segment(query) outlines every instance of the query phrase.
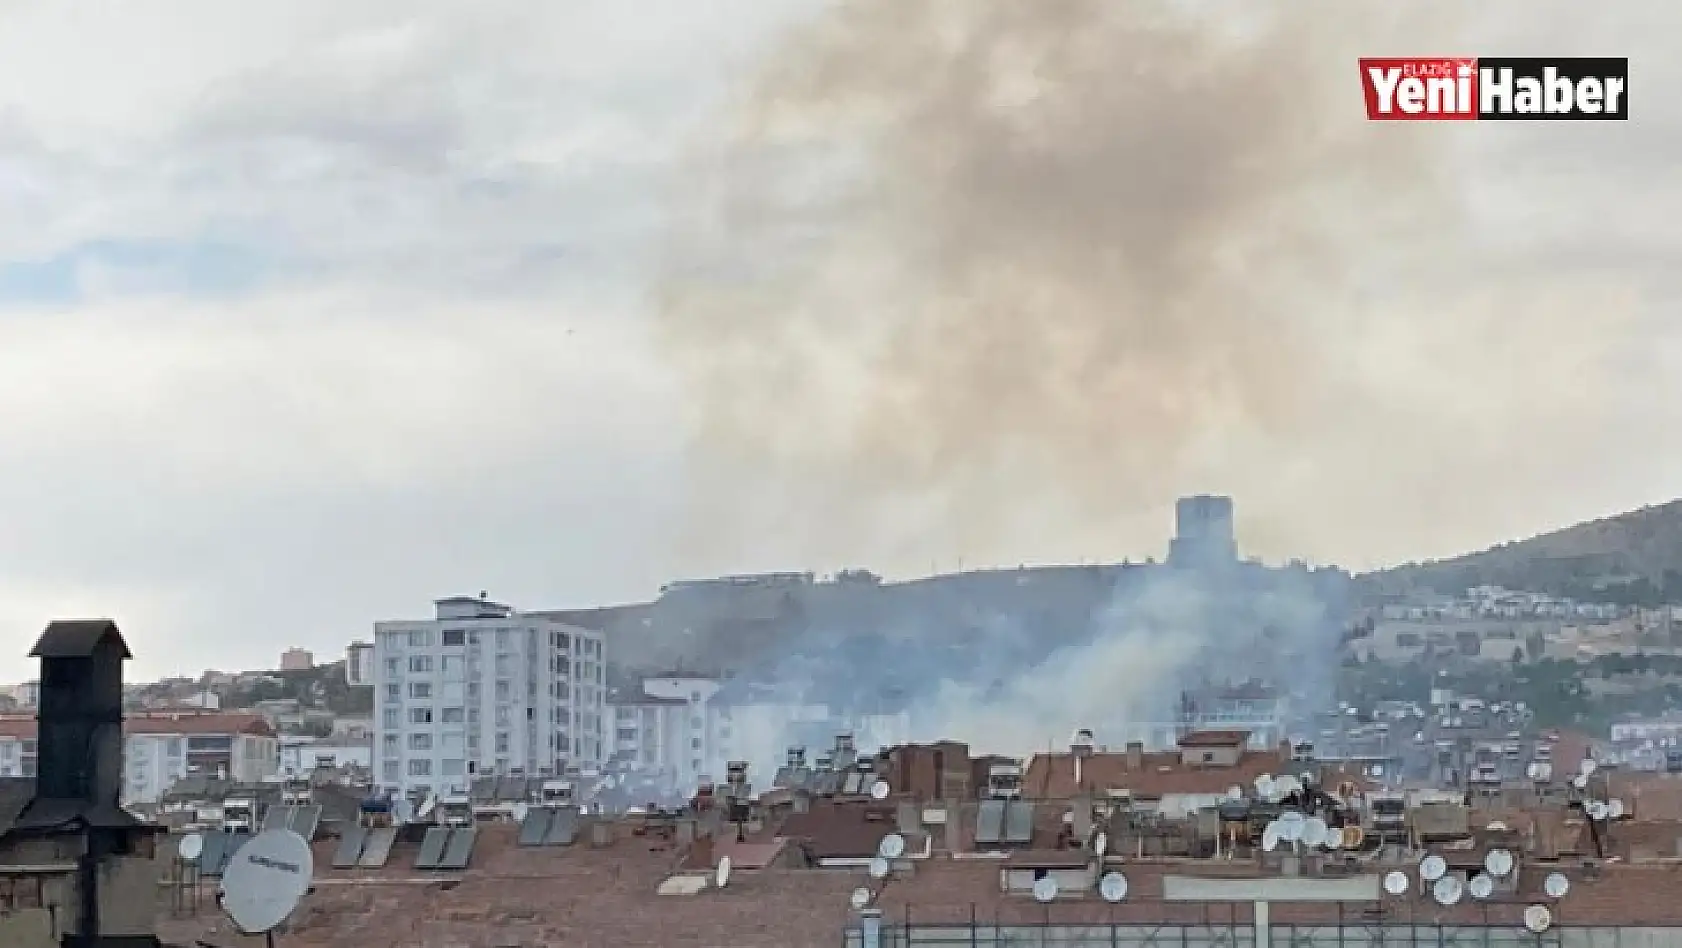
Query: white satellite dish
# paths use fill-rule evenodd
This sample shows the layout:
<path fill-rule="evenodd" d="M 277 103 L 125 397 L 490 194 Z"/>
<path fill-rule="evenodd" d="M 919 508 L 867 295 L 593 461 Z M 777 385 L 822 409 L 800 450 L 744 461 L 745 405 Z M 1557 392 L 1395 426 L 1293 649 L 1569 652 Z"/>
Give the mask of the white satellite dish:
<path fill-rule="evenodd" d="M 1473 898 L 1480 901 L 1487 899 L 1493 894 L 1495 886 L 1494 879 L 1487 874 L 1479 873 L 1471 878 L 1467 884 L 1467 890 Z"/>
<path fill-rule="evenodd" d="M 1570 782 L 1573 787 L 1580 790 L 1585 789 L 1587 785 L 1587 777 L 1583 775 L 1579 775 L 1573 778 L 1572 778 Z"/>
<path fill-rule="evenodd" d="M 1271 852 L 1276 849 L 1281 841 L 1278 821 L 1274 821 L 1267 823 L 1262 834 L 1261 847 L 1266 852 Z"/>
<path fill-rule="evenodd" d="M 1464 894 L 1465 888 L 1458 875 L 1444 875 L 1433 884 L 1432 891 L 1432 898 L 1441 905 L 1448 906 L 1457 904 Z"/>
<path fill-rule="evenodd" d="M 1444 878 L 1447 870 L 1446 861 L 1440 855 L 1430 854 L 1422 859 L 1419 866 L 1419 873 L 1423 881 L 1434 882 Z"/>
<path fill-rule="evenodd" d="M 1281 814 L 1277 822 L 1279 838 L 1283 841 L 1295 842 L 1301 839 L 1306 820 L 1300 812 L 1288 811 Z"/>
<path fill-rule="evenodd" d="M 1487 854 L 1484 861 L 1485 868 L 1489 875 L 1496 878 L 1502 878 L 1510 874 L 1514 867 L 1515 861 L 1511 852 L 1505 849 L 1492 849 Z"/>
<path fill-rule="evenodd" d="M 1531 905 L 1526 908 L 1523 914 L 1524 923 L 1526 928 L 1533 933 L 1539 934 L 1545 931 L 1552 925 L 1552 913 L 1546 905 Z"/>
<path fill-rule="evenodd" d="M 177 853 L 179 858 L 188 862 L 195 862 L 203 852 L 203 837 L 196 833 L 188 833 L 179 840 Z"/>
<path fill-rule="evenodd" d="M 1345 841 L 1345 832 L 1344 828 L 1334 827 L 1327 830 L 1326 838 L 1323 845 L 1328 849 L 1339 849 L 1344 848 L 1348 845 Z"/>
<path fill-rule="evenodd" d="M 1549 897 L 1556 899 L 1563 898 L 1569 891 L 1571 886 L 1568 877 L 1559 872 L 1552 872 L 1544 879 L 1544 890 Z"/>
<path fill-rule="evenodd" d="M 529 808 L 527 804 L 523 803 L 515 803 L 512 808 L 512 815 L 515 822 L 523 823 L 529 814 Z"/>
<path fill-rule="evenodd" d="M 1262 774 L 1255 779 L 1253 783 L 1254 788 L 1258 797 L 1265 800 L 1271 797 L 1275 793 L 1274 778 L 1269 774 Z"/>
<path fill-rule="evenodd" d="M 904 837 L 897 833 L 891 833 L 883 838 L 880 843 L 878 855 L 884 859 L 891 860 L 900 858 L 905 853 L 906 843 Z"/>
<path fill-rule="evenodd" d="M 878 879 L 886 878 L 891 868 L 890 863 L 885 859 L 879 856 L 871 860 L 868 867 L 868 872 L 871 878 Z"/>
<path fill-rule="evenodd" d="M 1119 872 L 1109 872 L 1102 877 L 1099 888 L 1100 894 L 1105 901 L 1113 903 L 1122 901 L 1126 896 L 1128 889 L 1127 879 Z"/>
<path fill-rule="evenodd" d="M 869 905 L 872 898 L 871 890 L 866 887 L 861 886 L 853 890 L 850 897 L 850 903 L 854 909 L 862 909 Z"/>
<path fill-rule="evenodd" d="M 1626 806 L 1621 799 L 1612 799 L 1607 802 L 1608 817 L 1615 820 L 1623 817 L 1626 813 Z"/>
<path fill-rule="evenodd" d="M 1108 852 L 1108 838 L 1106 833 L 1100 831 L 1093 841 L 1093 850 L 1096 855 L 1101 858 Z"/>
<path fill-rule="evenodd" d="M 1293 794 L 1303 789 L 1300 782 L 1296 777 L 1285 775 L 1274 779 L 1274 789 L 1276 794 L 1282 796 Z"/>
<path fill-rule="evenodd" d="M 729 855 L 719 858 L 714 875 L 715 886 L 722 889 L 727 885 L 731 875 L 732 865 Z"/>
<path fill-rule="evenodd" d="M 225 868 L 220 885 L 223 908 L 243 933 L 251 935 L 267 933 L 287 919 L 310 886 L 313 874 L 313 855 L 309 845 L 301 836 L 288 830 L 270 830 L 258 834 L 240 848 Z"/>
<path fill-rule="evenodd" d="M 1230 801 L 1239 801 L 1243 799 L 1243 792 L 1241 788 L 1237 786 L 1231 786 L 1226 793 L 1226 799 Z"/>
<path fill-rule="evenodd" d="M 1324 845 L 1328 838 L 1328 828 L 1325 822 L 1316 816 L 1303 821 L 1301 827 L 1300 838 L 1303 844 L 1309 847 L 1318 847 Z"/>
<path fill-rule="evenodd" d="M 891 791 L 890 785 L 884 780 L 876 780 L 870 787 L 869 794 L 872 799 L 880 801 L 886 799 L 889 795 Z"/>
<path fill-rule="evenodd" d="M 1609 812 L 1608 804 L 1598 800 L 1594 800 L 1586 804 L 1584 808 L 1586 815 L 1592 820 L 1598 822 L 1603 822 L 1608 818 Z"/>
<path fill-rule="evenodd" d="M 1043 903 L 1048 903 L 1054 900 L 1058 893 L 1058 885 L 1055 879 L 1048 876 L 1036 880 L 1033 885 L 1033 895 L 1036 901 Z"/>
<path fill-rule="evenodd" d="M 1597 762 L 1592 758 L 1585 757 L 1580 763 L 1579 770 L 1580 774 L 1585 777 L 1589 776 L 1595 773 L 1598 768 Z"/>
<path fill-rule="evenodd" d="M 1386 874 L 1383 880 L 1383 887 L 1386 892 L 1392 895 L 1399 896 L 1405 894 L 1409 887 L 1409 877 L 1402 871 L 1391 871 Z"/>

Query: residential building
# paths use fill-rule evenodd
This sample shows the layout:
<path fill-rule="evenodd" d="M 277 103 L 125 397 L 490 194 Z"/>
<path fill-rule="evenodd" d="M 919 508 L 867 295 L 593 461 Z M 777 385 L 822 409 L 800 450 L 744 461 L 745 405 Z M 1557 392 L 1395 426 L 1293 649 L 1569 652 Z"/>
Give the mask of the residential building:
<path fill-rule="evenodd" d="M 372 773 L 373 763 L 373 741 L 371 737 L 356 738 L 344 737 L 317 738 L 304 735 L 287 735 L 279 738 L 279 773 L 288 776 L 302 776 L 319 769 L 357 768 Z"/>
<path fill-rule="evenodd" d="M 1234 527 L 1234 506 L 1231 498 L 1224 496 L 1199 495 L 1180 498 L 1176 504 L 1176 534 L 1171 540 L 1168 560 L 1170 565 L 1199 568 L 1216 567 L 1237 563 L 1238 557 Z"/>
<path fill-rule="evenodd" d="M 672 674 L 642 678 L 623 685 L 610 694 L 609 702 L 613 707 L 613 736 L 609 758 L 635 770 L 660 774 L 677 787 L 694 787 L 702 776 L 722 775 L 729 752 L 730 730 L 730 709 L 713 702 L 721 683 L 711 678 Z"/>
<path fill-rule="evenodd" d="M 176 781 L 192 772 L 252 783 L 274 776 L 278 768 L 278 743 L 274 730 L 261 715 L 252 713 L 146 711 L 126 714 L 124 721 L 123 800 L 127 803 L 153 803 Z M 0 776 L 34 776 L 37 765 L 36 720 L 31 716 L 0 716 Z"/>
<path fill-rule="evenodd" d="M 382 621 L 375 624 L 374 658 L 376 779 L 381 787 L 397 790 L 467 791 L 475 774 L 559 774 L 571 767 L 598 768 L 604 763 L 605 653 L 603 633 L 516 610 L 480 596 L 437 599 L 434 619 Z"/>
<path fill-rule="evenodd" d="M 283 671 L 305 671 L 314 667 L 314 658 L 311 652 L 301 648 L 294 647 L 288 649 L 282 654 L 279 667 Z"/>
<path fill-rule="evenodd" d="M 371 642 L 353 641 L 347 648 L 345 666 L 346 684 L 353 687 L 371 687 L 376 682 L 373 667 L 375 647 Z"/>

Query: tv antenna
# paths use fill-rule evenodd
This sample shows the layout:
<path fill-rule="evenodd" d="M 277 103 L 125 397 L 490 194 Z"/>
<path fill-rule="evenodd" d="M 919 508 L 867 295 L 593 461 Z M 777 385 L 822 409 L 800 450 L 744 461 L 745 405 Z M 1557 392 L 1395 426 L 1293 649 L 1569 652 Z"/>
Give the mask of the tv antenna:
<path fill-rule="evenodd" d="M 1494 878 L 1484 873 L 1479 873 L 1471 878 L 1467 884 L 1467 889 L 1472 898 L 1480 901 L 1488 899 L 1494 892 L 1495 887 Z"/>
<path fill-rule="evenodd" d="M 1562 873 L 1556 871 L 1551 873 L 1545 878 L 1543 887 L 1545 892 L 1549 897 L 1557 900 L 1563 898 L 1569 891 L 1571 887 L 1570 880 Z"/>
<path fill-rule="evenodd" d="M 855 910 L 861 910 L 867 907 L 872 900 L 873 896 L 871 891 L 868 887 L 860 886 L 853 890 L 850 897 L 850 903 Z"/>
<path fill-rule="evenodd" d="M 882 858 L 890 861 L 901 858 L 906 849 L 906 842 L 903 836 L 897 833 L 891 833 L 883 838 L 879 844 L 878 855 Z"/>
<path fill-rule="evenodd" d="M 1100 880 L 1099 891 L 1102 898 L 1107 902 L 1116 903 L 1125 899 L 1128 891 L 1128 881 L 1121 872 L 1112 871 L 1104 875 Z"/>
<path fill-rule="evenodd" d="M 1419 873 L 1423 882 L 1435 882 L 1445 877 L 1447 866 L 1446 862 L 1441 855 L 1431 854 L 1423 858 L 1419 865 Z"/>
<path fill-rule="evenodd" d="M 1409 877 L 1402 871 L 1390 871 L 1385 876 L 1382 883 L 1385 891 L 1394 896 L 1400 896 L 1406 893 L 1409 887 Z"/>
<path fill-rule="evenodd" d="M 313 874 L 313 855 L 309 845 L 299 834 L 283 829 L 260 832 L 239 849 L 224 871 L 219 888 L 221 905 L 237 927 L 246 935 L 264 935 L 267 945 L 274 946 L 273 930 L 288 918 L 309 888 Z"/>
<path fill-rule="evenodd" d="M 891 868 L 889 861 L 881 856 L 876 856 L 870 862 L 868 868 L 868 873 L 871 878 L 880 880 L 887 877 Z"/>
<path fill-rule="evenodd" d="M 717 888 L 722 889 L 726 887 L 731 876 L 732 870 L 732 863 L 729 856 L 723 856 L 718 861 L 714 875 L 714 881 Z"/>
<path fill-rule="evenodd" d="M 203 852 L 203 837 L 196 833 L 188 833 L 182 837 L 178 844 L 177 855 L 182 861 L 190 863 L 197 861 Z"/>
<path fill-rule="evenodd" d="M 1552 913 L 1546 905 L 1534 904 L 1526 908 L 1523 914 L 1524 925 L 1532 933 L 1540 934 L 1548 929 L 1552 923 Z"/>
<path fill-rule="evenodd" d="M 1457 904 L 1461 899 L 1466 888 L 1458 875 L 1444 875 L 1436 880 L 1432 887 L 1431 893 L 1434 900 L 1444 906 L 1451 906 Z"/>
<path fill-rule="evenodd" d="M 869 794 L 872 799 L 878 801 L 885 800 L 891 792 L 891 788 L 887 781 L 878 779 L 870 787 Z"/>
<path fill-rule="evenodd" d="M 1048 876 L 1036 880 L 1033 885 L 1033 895 L 1036 901 L 1043 904 L 1053 901 L 1057 896 L 1059 887 L 1055 879 Z"/>
<path fill-rule="evenodd" d="M 1496 878 L 1504 878 L 1512 872 L 1515 862 L 1513 855 L 1508 849 L 1492 849 L 1487 854 L 1484 861 L 1484 867 L 1489 876 Z"/>

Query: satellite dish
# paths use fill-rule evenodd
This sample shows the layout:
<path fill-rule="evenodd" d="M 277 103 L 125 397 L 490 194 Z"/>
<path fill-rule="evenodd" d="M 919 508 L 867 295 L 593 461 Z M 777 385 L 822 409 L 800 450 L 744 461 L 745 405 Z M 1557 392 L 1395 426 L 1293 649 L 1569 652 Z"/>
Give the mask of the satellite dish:
<path fill-rule="evenodd" d="M 1344 828 L 1343 833 L 1343 846 L 1347 849 L 1359 849 L 1364 841 L 1364 830 L 1359 826 L 1350 825 Z"/>
<path fill-rule="evenodd" d="M 1409 887 L 1409 877 L 1402 871 L 1391 871 L 1386 874 L 1383 880 L 1383 887 L 1386 892 L 1392 895 L 1399 896 L 1405 894 Z"/>
<path fill-rule="evenodd" d="M 1105 901 L 1113 903 L 1120 902 L 1125 898 L 1128 890 L 1128 884 L 1126 878 L 1119 872 L 1109 872 L 1102 877 L 1099 888 L 1100 894 Z"/>
<path fill-rule="evenodd" d="M 1432 888 L 1432 898 L 1443 906 L 1450 906 L 1458 903 L 1464 894 L 1465 888 L 1458 875 L 1445 875 L 1436 880 Z"/>
<path fill-rule="evenodd" d="M 870 904 L 872 897 L 870 889 L 861 886 L 853 890 L 850 897 L 850 902 L 853 908 L 861 910 Z"/>
<path fill-rule="evenodd" d="M 1300 838 L 1303 844 L 1310 847 L 1317 847 L 1326 843 L 1328 838 L 1328 827 L 1322 819 L 1315 817 L 1304 820 L 1300 825 Z"/>
<path fill-rule="evenodd" d="M 1511 852 L 1505 849 L 1492 849 L 1487 853 L 1484 862 L 1485 869 L 1489 875 L 1495 878 L 1504 878 L 1513 870 L 1515 861 Z"/>
<path fill-rule="evenodd" d="M 890 785 L 884 780 L 876 780 L 870 787 L 869 794 L 872 799 L 880 801 L 886 799 L 889 795 L 891 791 Z"/>
<path fill-rule="evenodd" d="M 886 878 L 889 873 L 891 867 L 889 861 L 879 856 L 871 860 L 868 867 L 868 872 L 871 878 L 878 879 Z"/>
<path fill-rule="evenodd" d="M 1432 854 L 1423 858 L 1419 866 L 1419 873 L 1423 881 L 1434 882 L 1444 878 L 1447 870 L 1446 861 L 1440 855 Z"/>
<path fill-rule="evenodd" d="M 1585 777 L 1589 776 L 1595 773 L 1598 768 L 1597 762 L 1592 758 L 1585 757 L 1580 763 L 1579 770 L 1580 774 Z"/>
<path fill-rule="evenodd" d="M 1626 806 L 1620 798 L 1607 801 L 1608 818 L 1613 819 L 1618 819 L 1622 817 L 1626 814 Z"/>
<path fill-rule="evenodd" d="M 512 816 L 515 821 L 523 823 L 529 814 L 529 808 L 527 804 L 523 803 L 515 803 L 512 808 Z"/>
<path fill-rule="evenodd" d="M 1281 796 L 1289 795 L 1302 790 L 1301 782 L 1295 777 L 1286 775 L 1274 779 L 1274 792 Z"/>
<path fill-rule="evenodd" d="M 1054 900 L 1058 893 L 1058 885 L 1055 879 L 1048 876 L 1036 880 L 1033 886 L 1033 895 L 1036 901 L 1043 903 L 1048 903 Z"/>
<path fill-rule="evenodd" d="M 240 930 L 248 935 L 264 934 L 284 922 L 310 887 L 313 874 L 313 855 L 309 845 L 301 836 L 288 830 L 270 830 L 258 834 L 238 850 L 225 869 L 220 885 L 222 906 Z"/>
<path fill-rule="evenodd" d="M 1242 800 L 1244 795 L 1242 789 L 1237 786 L 1231 786 L 1226 793 L 1226 799 L 1230 801 L 1238 801 Z"/>
<path fill-rule="evenodd" d="M 1580 790 L 1585 789 L 1587 785 L 1587 777 L 1583 775 L 1578 775 L 1570 780 L 1573 787 Z"/>
<path fill-rule="evenodd" d="M 1592 820 L 1598 822 L 1602 822 L 1606 820 L 1609 814 L 1609 809 L 1606 803 L 1598 800 L 1594 800 L 1586 804 L 1584 808 L 1586 815 Z"/>
<path fill-rule="evenodd" d="M 1271 852 L 1276 849 L 1281 841 L 1279 825 L 1277 821 L 1267 823 L 1264 829 L 1261 842 L 1262 848 L 1265 852 Z"/>
<path fill-rule="evenodd" d="M 1493 894 L 1495 886 L 1493 878 L 1487 874 L 1479 873 L 1470 879 L 1467 885 L 1468 892 L 1475 900 L 1486 900 Z"/>
<path fill-rule="evenodd" d="M 1306 821 L 1302 814 L 1292 811 L 1286 811 L 1276 822 L 1279 837 L 1282 841 L 1293 842 L 1299 841 L 1302 837 Z"/>
<path fill-rule="evenodd" d="M 906 843 L 904 837 L 897 833 L 891 833 L 883 838 L 879 845 L 879 856 L 888 860 L 898 859 L 905 853 Z"/>
<path fill-rule="evenodd" d="M 1539 934 L 1545 931 L 1550 927 L 1552 920 L 1552 913 L 1546 905 L 1531 905 L 1524 910 L 1523 917 L 1525 927 L 1533 933 Z"/>
<path fill-rule="evenodd" d="M 203 852 L 203 837 L 196 833 L 190 833 L 183 836 L 178 843 L 177 855 L 182 861 L 195 862 Z"/>
<path fill-rule="evenodd" d="M 1094 852 L 1098 857 L 1102 858 L 1108 850 L 1108 838 L 1106 833 L 1100 831 L 1094 839 L 1092 848 Z"/>
<path fill-rule="evenodd" d="M 732 864 L 729 856 L 724 856 L 719 859 L 715 872 L 714 879 L 716 887 L 723 889 L 727 884 L 731 875 Z"/>
<path fill-rule="evenodd" d="M 1544 890 L 1549 897 L 1556 899 L 1563 898 L 1570 890 L 1570 880 L 1561 872 L 1552 872 L 1544 879 Z"/>
<path fill-rule="evenodd" d="M 1274 778 L 1269 774 L 1262 774 L 1255 779 L 1253 783 L 1257 796 L 1265 800 L 1271 797 L 1275 793 Z"/>

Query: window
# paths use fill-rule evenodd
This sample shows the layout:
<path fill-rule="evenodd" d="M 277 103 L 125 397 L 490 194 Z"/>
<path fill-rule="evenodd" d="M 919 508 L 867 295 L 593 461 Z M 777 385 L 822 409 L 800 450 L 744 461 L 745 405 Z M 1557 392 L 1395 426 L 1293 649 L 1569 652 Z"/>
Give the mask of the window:
<path fill-rule="evenodd" d="M 690 725 L 692 730 L 701 730 L 703 727 L 703 719 L 697 715 L 690 718 Z"/>
<path fill-rule="evenodd" d="M 571 660 L 565 657 L 557 657 L 554 661 L 554 673 L 560 675 L 571 676 Z"/>
<path fill-rule="evenodd" d="M 504 727 L 509 725 L 510 721 L 510 710 L 508 706 L 498 706 L 495 711 L 495 725 Z"/>
<path fill-rule="evenodd" d="M 409 689 L 410 697 L 414 699 L 429 699 L 432 695 L 432 689 L 431 682 L 410 682 Z"/>
<path fill-rule="evenodd" d="M 415 630 L 408 633 L 408 643 L 410 648 L 423 648 L 431 645 L 431 635 L 429 631 L 425 630 Z"/>
<path fill-rule="evenodd" d="M 509 752 L 510 738 L 508 732 L 498 732 L 495 736 L 495 753 L 501 754 Z M 507 765 L 499 763 L 499 768 Z"/>
<path fill-rule="evenodd" d="M 465 645 L 465 630 L 459 629 L 447 629 L 442 631 L 442 645 L 448 647 Z"/>
<path fill-rule="evenodd" d="M 506 649 L 510 647 L 512 639 L 510 629 L 496 629 L 496 644 L 499 650 Z"/>
<path fill-rule="evenodd" d="M 692 750 L 697 750 L 701 749 L 702 741 L 700 738 L 691 738 L 691 744 Z"/>
<path fill-rule="evenodd" d="M 384 749 L 387 756 L 395 756 L 401 751 L 400 736 L 396 734 L 385 734 L 383 740 Z"/>
<path fill-rule="evenodd" d="M 639 731 L 634 727 L 619 727 L 616 732 L 618 740 L 627 742 L 636 740 Z"/>
<path fill-rule="evenodd" d="M 510 682 L 503 680 L 498 680 L 495 686 L 495 697 L 498 702 L 505 702 L 511 700 L 511 689 Z"/>
<path fill-rule="evenodd" d="M 386 702 L 400 702 L 402 697 L 402 687 L 401 683 L 392 683 L 386 685 Z"/>
<path fill-rule="evenodd" d="M 464 709 L 459 707 L 452 707 L 442 709 L 442 723 L 449 724 L 461 724 L 464 720 Z"/>
<path fill-rule="evenodd" d="M 234 739 L 230 736 L 188 736 L 186 745 L 188 753 L 201 752 L 228 752 L 232 750 Z"/>
<path fill-rule="evenodd" d="M 398 782 L 400 778 L 400 763 L 396 761 L 385 762 L 382 768 L 382 776 L 384 781 L 389 784 L 394 784 Z"/>
<path fill-rule="evenodd" d="M 167 755 L 173 757 L 178 757 L 182 756 L 184 744 L 182 738 L 172 738 L 168 740 Z"/>
<path fill-rule="evenodd" d="M 692 691 L 690 695 L 690 701 L 694 703 L 698 702 L 702 699 L 699 691 Z"/>
<path fill-rule="evenodd" d="M 409 747 L 411 750 L 424 751 L 432 749 L 432 735 L 427 733 L 413 733 L 409 735 Z"/>
<path fill-rule="evenodd" d="M 383 715 L 383 727 L 387 729 L 397 729 L 400 725 L 400 714 L 398 709 L 394 708 L 389 708 L 384 710 Z"/>
<path fill-rule="evenodd" d="M 408 762 L 408 772 L 410 776 L 430 776 L 432 760 L 424 759 L 413 759 Z"/>
<path fill-rule="evenodd" d="M 433 719 L 432 709 L 422 707 L 410 709 L 409 719 L 411 723 L 422 724 L 431 724 Z"/>
<path fill-rule="evenodd" d="M 388 677 L 397 677 L 401 675 L 402 667 L 401 659 L 397 658 L 387 658 L 385 661 L 385 672 Z"/>
<path fill-rule="evenodd" d="M 469 701 L 477 701 L 480 695 L 481 691 L 479 683 L 475 681 L 467 684 L 467 694 Z"/>
<path fill-rule="evenodd" d="M 511 673 L 511 669 L 512 657 L 507 654 L 498 654 L 495 659 L 496 674 L 500 677 L 508 677 Z"/>
<path fill-rule="evenodd" d="M 557 632 L 554 636 L 554 643 L 557 648 L 561 650 L 569 650 L 571 646 L 571 637 L 569 633 L 563 632 Z"/>
<path fill-rule="evenodd" d="M 415 655 L 409 657 L 409 671 L 412 673 L 430 673 L 433 669 L 433 660 L 431 655 Z"/>
<path fill-rule="evenodd" d="M 447 655 L 442 657 L 441 662 L 441 670 L 446 677 L 458 677 L 461 675 L 463 664 L 461 656 L 455 655 Z"/>

